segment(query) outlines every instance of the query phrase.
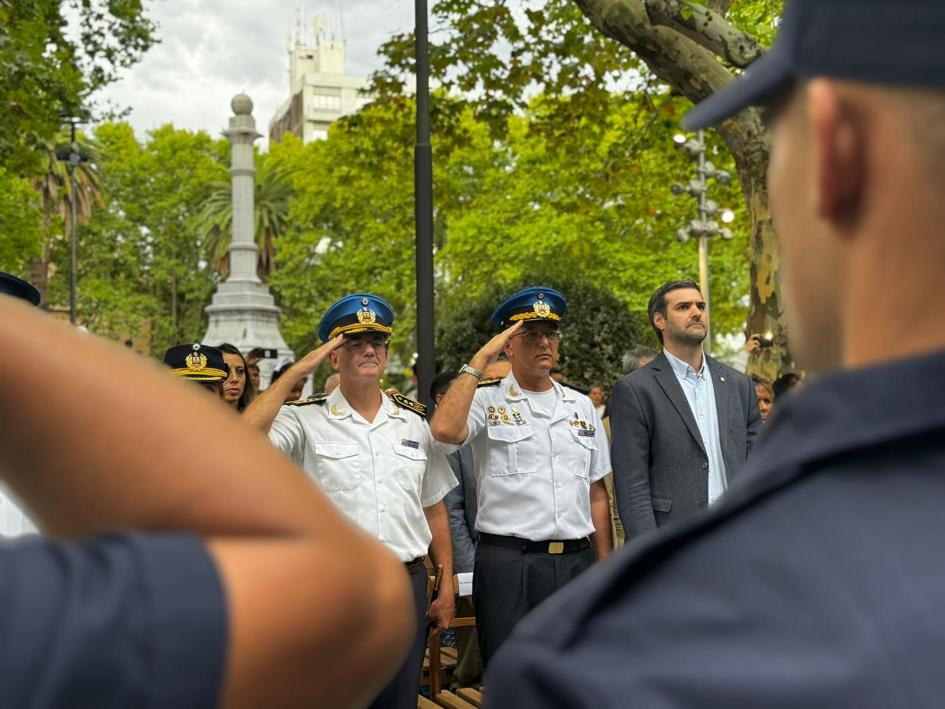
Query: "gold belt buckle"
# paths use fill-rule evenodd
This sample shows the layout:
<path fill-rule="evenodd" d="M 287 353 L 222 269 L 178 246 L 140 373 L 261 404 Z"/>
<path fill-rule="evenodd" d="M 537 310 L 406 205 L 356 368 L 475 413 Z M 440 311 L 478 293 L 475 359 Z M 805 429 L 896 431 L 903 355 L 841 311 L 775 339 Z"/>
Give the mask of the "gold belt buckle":
<path fill-rule="evenodd" d="M 564 542 L 560 541 L 555 541 L 548 544 L 548 553 L 553 554 L 560 554 L 564 553 Z"/>

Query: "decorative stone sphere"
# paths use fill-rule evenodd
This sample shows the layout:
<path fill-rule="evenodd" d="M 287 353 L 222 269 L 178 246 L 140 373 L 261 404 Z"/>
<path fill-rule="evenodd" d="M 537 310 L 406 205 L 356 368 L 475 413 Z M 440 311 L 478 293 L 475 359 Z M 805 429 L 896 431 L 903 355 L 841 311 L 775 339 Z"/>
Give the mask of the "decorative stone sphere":
<path fill-rule="evenodd" d="M 231 102 L 231 107 L 235 115 L 250 115 L 253 109 L 253 103 L 250 97 L 244 93 L 240 93 L 233 98 Z"/>

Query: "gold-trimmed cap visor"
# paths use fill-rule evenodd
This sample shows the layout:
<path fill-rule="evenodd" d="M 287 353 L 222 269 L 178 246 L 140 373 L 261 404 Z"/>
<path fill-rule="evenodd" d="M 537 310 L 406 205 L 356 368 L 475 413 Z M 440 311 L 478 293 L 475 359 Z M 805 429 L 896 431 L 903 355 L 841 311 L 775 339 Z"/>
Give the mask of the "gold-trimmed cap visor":
<path fill-rule="evenodd" d="M 389 303 L 378 296 L 366 293 L 356 293 L 340 299 L 328 308 L 319 326 L 318 335 L 322 342 L 327 342 L 340 334 L 349 334 L 374 331 L 389 335 L 392 331 L 394 313 Z"/>
<path fill-rule="evenodd" d="M 173 375 L 193 381 L 212 382 L 223 381 L 228 378 L 230 369 L 224 359 L 222 351 L 215 347 L 205 345 L 200 343 L 178 345 L 171 348 L 166 352 L 163 360 L 171 369 Z"/>
<path fill-rule="evenodd" d="M 491 318 L 491 323 L 498 328 L 504 328 L 521 321 L 532 321 L 537 322 L 546 321 L 558 323 L 563 319 L 567 306 L 566 300 L 560 292 L 544 286 L 537 286 L 521 290 L 505 301 L 496 309 Z"/>

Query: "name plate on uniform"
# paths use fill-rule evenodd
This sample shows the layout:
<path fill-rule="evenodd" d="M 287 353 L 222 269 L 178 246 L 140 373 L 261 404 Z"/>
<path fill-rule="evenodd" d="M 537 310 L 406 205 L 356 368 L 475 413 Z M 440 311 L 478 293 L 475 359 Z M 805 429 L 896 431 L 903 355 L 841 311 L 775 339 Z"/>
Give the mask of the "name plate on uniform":
<path fill-rule="evenodd" d="M 456 594 L 462 597 L 471 596 L 473 592 L 473 572 L 467 572 L 465 573 L 460 573 L 456 574 L 457 585 Z"/>
<path fill-rule="evenodd" d="M 577 430 L 578 436 L 585 437 L 592 437 L 596 434 L 594 430 L 588 430 L 580 429 Z"/>

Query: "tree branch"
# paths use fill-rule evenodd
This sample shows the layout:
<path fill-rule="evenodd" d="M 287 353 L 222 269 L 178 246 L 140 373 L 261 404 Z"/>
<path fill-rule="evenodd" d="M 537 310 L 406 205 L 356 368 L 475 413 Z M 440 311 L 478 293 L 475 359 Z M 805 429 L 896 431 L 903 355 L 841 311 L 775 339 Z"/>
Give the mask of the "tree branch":
<path fill-rule="evenodd" d="M 754 39 L 727 22 L 722 14 L 697 3 L 684 0 L 644 0 L 644 4 L 650 19 L 654 25 L 664 26 L 677 31 L 735 66 L 744 68 L 762 54 L 764 50 Z M 728 5 L 723 2 L 715 5 Z"/>
<path fill-rule="evenodd" d="M 706 0 L 703 4 L 707 9 L 713 10 L 721 15 L 725 16 L 733 3 L 733 0 Z"/>

